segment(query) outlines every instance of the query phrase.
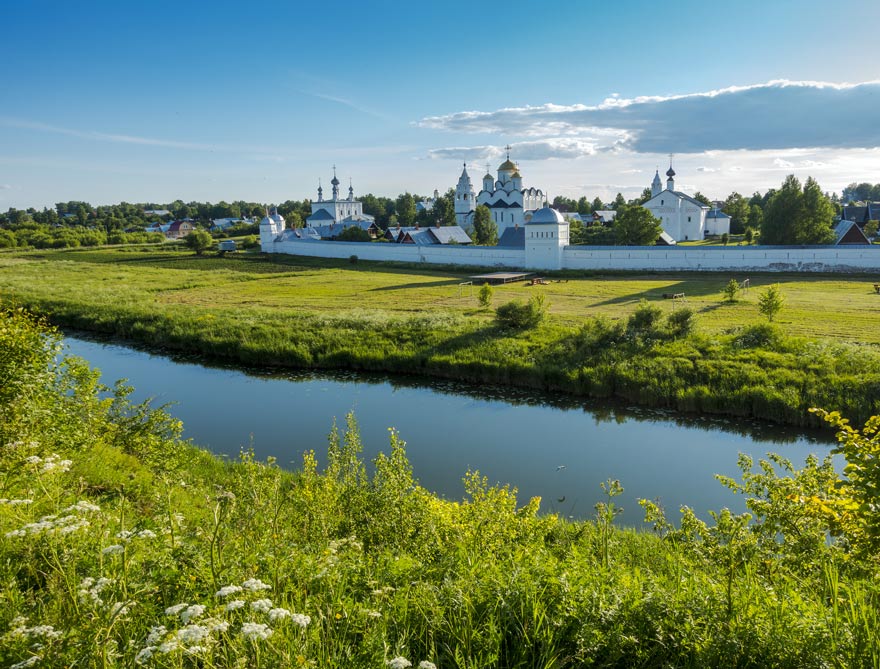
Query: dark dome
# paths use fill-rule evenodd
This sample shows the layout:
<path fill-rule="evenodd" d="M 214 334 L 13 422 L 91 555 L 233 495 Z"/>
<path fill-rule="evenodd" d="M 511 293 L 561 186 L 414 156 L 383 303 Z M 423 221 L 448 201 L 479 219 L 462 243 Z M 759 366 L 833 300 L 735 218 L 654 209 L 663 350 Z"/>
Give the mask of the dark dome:
<path fill-rule="evenodd" d="M 676 173 L 675 172 L 672 167 L 671 165 L 670 167 L 666 173 L 666 176 L 670 178 L 674 177 Z"/>

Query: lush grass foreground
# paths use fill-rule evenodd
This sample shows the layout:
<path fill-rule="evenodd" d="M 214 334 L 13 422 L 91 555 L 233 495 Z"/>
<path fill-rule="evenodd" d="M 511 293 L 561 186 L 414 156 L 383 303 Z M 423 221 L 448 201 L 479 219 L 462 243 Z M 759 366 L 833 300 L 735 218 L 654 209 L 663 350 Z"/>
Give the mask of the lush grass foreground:
<path fill-rule="evenodd" d="M 492 306 L 541 295 L 549 314 L 537 327 L 514 328 L 494 319 L 494 309 L 479 307 L 477 287 L 458 285 L 468 277 L 464 270 L 433 270 L 287 257 L 197 258 L 190 254 L 139 249 L 0 254 L 0 288 L 6 301 L 43 312 L 57 324 L 117 335 L 150 345 L 189 351 L 250 364 L 388 371 L 539 388 L 587 396 L 623 398 L 632 402 L 681 410 L 748 416 L 794 424 L 819 424 L 806 411 L 811 406 L 835 406 L 858 422 L 880 411 L 880 330 L 876 326 L 880 301 L 866 277 L 753 276 L 751 290 L 728 302 L 720 292 L 732 277 L 715 275 L 556 277 L 546 285 L 512 284 L 495 288 Z M 757 306 L 759 291 L 777 281 L 786 303 L 775 328 L 763 324 Z M 641 299 L 660 310 L 648 320 L 635 315 Z M 686 293 L 685 308 L 661 297 L 665 293 Z"/>
<path fill-rule="evenodd" d="M 842 424 L 844 453 L 856 469 L 840 482 L 829 462 L 810 461 L 799 472 L 778 458 L 755 470 L 744 460 L 744 482 L 724 481 L 749 496 L 753 517 L 721 512 L 709 527 L 685 510 L 676 529 L 652 503 L 643 503 L 657 533 L 641 533 L 614 527 L 617 482 L 609 482 L 595 522 L 570 522 L 540 513 L 538 499 L 519 507 L 514 490 L 489 486 L 477 471 L 465 476 L 466 499 L 459 503 L 438 500 L 414 482 L 401 440 L 392 431 L 388 455 L 379 455 L 370 475 L 362 462 L 356 424 L 351 419 L 344 434 L 331 432 L 327 469 L 319 471 L 312 453 L 293 474 L 245 455 L 227 464 L 179 440 L 180 426 L 163 412 L 127 403 L 125 387 L 103 399 L 94 372 L 75 360 L 56 361 L 59 339 L 22 312 L 0 312 L 0 661 L 5 666 L 310 667 L 568 667 L 603 666 L 880 667 L 880 589 L 876 560 L 880 527 L 876 517 L 878 419 L 861 435 Z"/>

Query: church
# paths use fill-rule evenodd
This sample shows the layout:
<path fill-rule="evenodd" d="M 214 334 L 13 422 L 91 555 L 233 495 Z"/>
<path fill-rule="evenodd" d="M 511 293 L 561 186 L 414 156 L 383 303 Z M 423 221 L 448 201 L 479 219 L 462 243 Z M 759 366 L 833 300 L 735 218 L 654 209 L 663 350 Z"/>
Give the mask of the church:
<path fill-rule="evenodd" d="M 305 221 L 306 227 L 313 228 L 342 225 L 343 228 L 353 225 L 360 227 L 368 226 L 374 222 L 374 217 L 363 213 L 363 204 L 355 199 L 351 181 L 348 191 L 348 198 L 340 199 L 339 186 L 335 165 L 331 182 L 332 190 L 332 198 L 328 200 L 323 199 L 323 189 L 319 181 L 317 200 L 311 202 L 312 213 Z"/>
<path fill-rule="evenodd" d="M 508 146 L 506 160 L 498 168 L 496 180 L 489 171 L 483 178 L 481 190 L 476 195 L 465 163 L 455 191 L 455 211 L 457 224 L 464 227 L 472 225 L 474 213 L 477 206 L 482 204 L 489 208 L 492 221 L 497 225 L 499 237 L 506 229 L 522 226 L 529 220 L 534 212 L 547 204 L 547 195 L 539 189 L 523 187 L 521 174 L 516 164 L 511 161 Z"/>
<path fill-rule="evenodd" d="M 676 174 L 671 164 L 667 172 L 666 189 L 663 188 L 658 169 L 651 185 L 652 197 L 642 205 L 660 220 L 664 232 L 677 242 L 693 240 L 702 240 L 708 235 L 720 235 L 729 232 L 730 219 L 726 215 L 709 217 L 710 207 L 680 191 L 675 190 L 674 178 Z"/>

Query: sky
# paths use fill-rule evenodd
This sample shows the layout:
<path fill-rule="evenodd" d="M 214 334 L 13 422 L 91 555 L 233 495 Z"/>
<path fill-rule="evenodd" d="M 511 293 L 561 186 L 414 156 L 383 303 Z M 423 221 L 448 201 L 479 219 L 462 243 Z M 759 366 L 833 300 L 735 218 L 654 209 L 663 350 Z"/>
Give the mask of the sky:
<path fill-rule="evenodd" d="M 508 146 L 527 186 L 568 197 L 635 198 L 672 159 L 678 189 L 722 199 L 734 190 L 747 195 L 780 185 L 787 174 L 816 178 L 825 190 L 838 192 L 850 182 L 880 182 L 880 3 L 875 0 L 734 0 L 720 4 L 703 0 L 493 2 L 258 2 L 48 2 L 3 2 L 0 22 L 0 209 L 53 206 L 57 201 L 82 200 L 92 203 L 244 200 L 269 203 L 315 197 L 319 179 L 327 187 L 335 165 L 345 190 L 391 196 L 407 191 L 425 195 L 455 186 L 465 161 L 477 191 L 488 164 L 494 173 Z"/>

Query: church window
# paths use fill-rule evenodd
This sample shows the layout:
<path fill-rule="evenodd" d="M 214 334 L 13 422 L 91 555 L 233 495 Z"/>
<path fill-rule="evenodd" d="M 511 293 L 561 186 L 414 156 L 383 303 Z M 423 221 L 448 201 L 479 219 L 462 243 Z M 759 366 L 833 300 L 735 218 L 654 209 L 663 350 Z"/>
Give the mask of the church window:
<path fill-rule="evenodd" d="M 688 216 L 688 222 L 691 222 L 691 218 L 692 217 Z"/>
<path fill-rule="evenodd" d="M 661 201 L 661 207 L 664 203 L 664 201 L 662 198 Z"/>

